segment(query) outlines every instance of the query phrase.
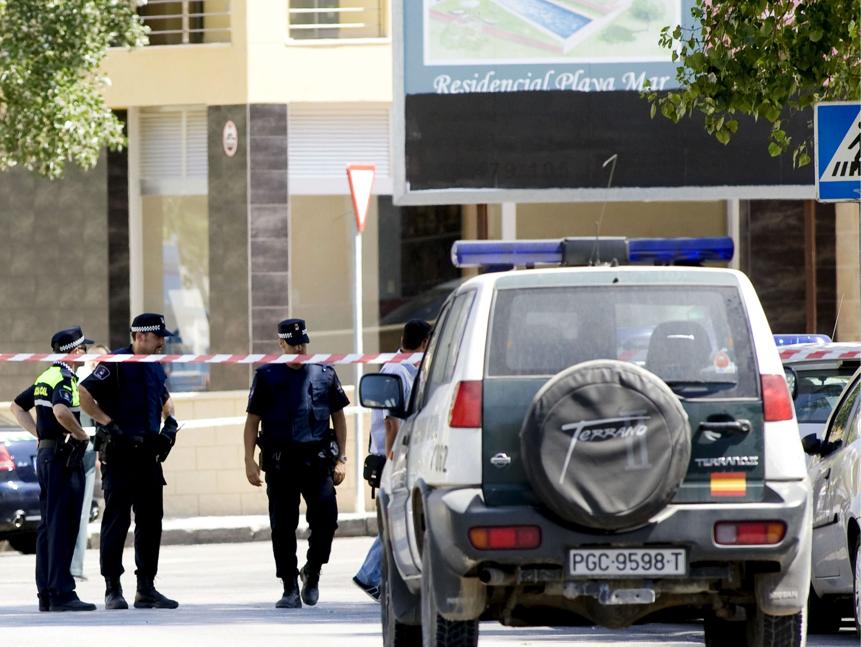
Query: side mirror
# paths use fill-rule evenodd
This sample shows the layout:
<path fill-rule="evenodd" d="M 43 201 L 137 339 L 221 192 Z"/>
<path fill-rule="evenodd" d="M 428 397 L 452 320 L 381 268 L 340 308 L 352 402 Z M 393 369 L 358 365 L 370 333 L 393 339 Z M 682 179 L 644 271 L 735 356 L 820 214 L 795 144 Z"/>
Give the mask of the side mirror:
<path fill-rule="evenodd" d="M 359 386 L 359 398 L 362 406 L 371 409 L 382 409 L 389 410 L 391 416 L 401 418 L 405 417 L 405 406 L 403 392 L 403 386 L 400 376 L 389 374 L 370 374 L 362 377 Z"/>
<path fill-rule="evenodd" d="M 792 368 L 784 365 L 784 372 L 789 392 L 793 401 L 796 399 L 798 392 L 798 379 L 797 372 Z"/>
<path fill-rule="evenodd" d="M 802 437 L 802 446 L 805 453 L 812 456 L 819 455 L 822 449 L 823 443 L 817 436 L 816 434 L 810 434 Z"/>

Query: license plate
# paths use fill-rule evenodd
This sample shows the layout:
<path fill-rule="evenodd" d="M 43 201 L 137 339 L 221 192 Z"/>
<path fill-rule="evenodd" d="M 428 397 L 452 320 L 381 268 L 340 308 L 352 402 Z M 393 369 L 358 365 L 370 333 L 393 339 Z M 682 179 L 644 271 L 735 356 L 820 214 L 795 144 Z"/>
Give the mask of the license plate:
<path fill-rule="evenodd" d="M 687 565 L 686 550 L 679 548 L 659 549 L 574 549 L 569 551 L 569 575 L 575 577 L 597 577 L 602 578 L 678 576 L 687 574 Z"/>

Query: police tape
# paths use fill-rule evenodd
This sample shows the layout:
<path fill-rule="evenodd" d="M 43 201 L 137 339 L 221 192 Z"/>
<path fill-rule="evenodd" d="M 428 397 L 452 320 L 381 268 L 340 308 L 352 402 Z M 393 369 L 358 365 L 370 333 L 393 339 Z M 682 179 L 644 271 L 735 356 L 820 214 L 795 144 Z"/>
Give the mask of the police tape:
<path fill-rule="evenodd" d="M 791 349 L 788 348 L 780 350 L 780 357 L 782 361 L 813 360 L 844 360 L 861 359 L 861 345 L 855 348 L 829 349 L 818 349 L 814 347 Z"/>
<path fill-rule="evenodd" d="M 329 354 L 300 355 L 296 354 L 184 354 L 180 355 L 162 354 L 137 355 L 127 354 L 77 354 L 55 353 L 0 353 L 0 362 L 14 363 L 19 362 L 78 362 L 134 363 L 221 364 L 320 364 L 332 365 L 400 363 L 405 364 L 419 364 L 424 353 Z"/>

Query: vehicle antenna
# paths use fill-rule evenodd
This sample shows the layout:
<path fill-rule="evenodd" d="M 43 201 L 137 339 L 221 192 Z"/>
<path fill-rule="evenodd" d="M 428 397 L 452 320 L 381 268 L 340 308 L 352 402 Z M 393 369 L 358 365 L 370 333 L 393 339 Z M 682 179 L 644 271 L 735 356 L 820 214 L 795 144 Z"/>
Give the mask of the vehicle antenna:
<path fill-rule="evenodd" d="M 835 317 L 835 321 L 831 337 L 832 340 L 836 339 L 836 334 L 839 321 L 839 318 L 842 307 L 843 300 L 845 295 L 841 294 L 840 300 L 838 304 L 837 312 Z"/>
<path fill-rule="evenodd" d="M 600 231 L 604 216 L 608 197 L 605 197 L 598 220 L 595 224 L 595 240 L 594 245 L 590 259 L 590 265 L 598 265 L 600 262 L 600 254 L 599 250 L 600 242 Z M 608 164 L 612 164 L 609 176 L 607 188 L 609 190 L 612 186 L 615 169 L 618 158 L 618 154 L 614 153 L 611 157 L 607 158 L 602 164 L 602 168 L 606 168 Z"/>

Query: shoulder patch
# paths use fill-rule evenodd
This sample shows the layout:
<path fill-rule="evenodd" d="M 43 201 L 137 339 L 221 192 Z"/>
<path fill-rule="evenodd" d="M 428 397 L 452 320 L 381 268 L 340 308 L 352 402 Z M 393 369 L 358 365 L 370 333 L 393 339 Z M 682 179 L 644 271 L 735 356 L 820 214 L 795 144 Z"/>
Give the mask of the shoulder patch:
<path fill-rule="evenodd" d="M 98 366 L 92 374 L 92 378 L 99 380 L 103 380 L 110 376 L 111 373 L 109 368 L 103 364 Z"/>

